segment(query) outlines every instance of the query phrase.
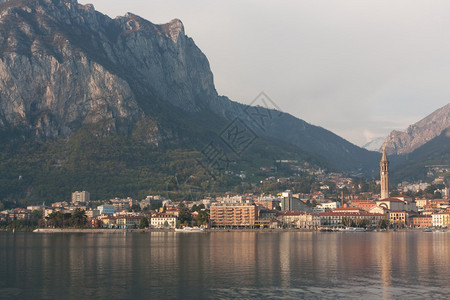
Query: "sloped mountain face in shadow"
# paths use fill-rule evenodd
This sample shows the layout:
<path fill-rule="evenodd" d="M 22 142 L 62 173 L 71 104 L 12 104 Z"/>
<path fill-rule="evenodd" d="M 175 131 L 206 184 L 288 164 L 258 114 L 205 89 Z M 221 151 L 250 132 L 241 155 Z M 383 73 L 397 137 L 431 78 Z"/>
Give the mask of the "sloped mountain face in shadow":
<path fill-rule="evenodd" d="M 164 25 L 154 24 L 132 13 L 113 19 L 99 12 L 91 5 L 81 5 L 75 0 L 13 0 L 0 3 L 0 132 L 4 141 L 10 140 L 16 145 L 23 141 L 30 143 L 45 157 L 50 148 L 53 154 L 65 148 L 71 141 L 87 134 L 95 139 L 120 139 L 132 145 L 143 145 L 144 151 L 163 153 L 169 149 L 181 149 L 200 152 L 214 138 L 225 139 L 222 135 L 237 120 L 258 139 L 244 154 L 249 166 L 258 158 L 272 159 L 292 156 L 324 167 L 368 174 L 377 170 L 379 154 L 358 147 L 327 130 L 276 110 L 276 105 L 263 93 L 251 106 L 238 103 L 217 94 L 208 60 L 190 37 L 186 36 L 182 22 L 177 18 Z M 49 165 L 58 167 L 63 159 L 55 158 Z M 92 141 L 91 145 L 98 153 L 100 142 Z M 150 159 L 129 158 L 143 164 Z M 241 150 L 228 148 L 229 153 Z M 30 155 L 26 150 L 23 157 Z M 42 149 L 44 144 L 51 147 Z"/>

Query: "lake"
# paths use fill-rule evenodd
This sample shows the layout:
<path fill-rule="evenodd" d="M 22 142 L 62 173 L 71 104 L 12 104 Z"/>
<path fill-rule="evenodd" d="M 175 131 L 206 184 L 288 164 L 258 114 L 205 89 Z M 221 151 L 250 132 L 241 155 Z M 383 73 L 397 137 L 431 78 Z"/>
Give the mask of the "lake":
<path fill-rule="evenodd" d="M 400 298 L 417 299 L 432 298 L 437 299 L 450 297 L 450 232 L 368 232 L 364 233 L 282 232 L 237 232 L 175 233 L 171 232 L 98 234 L 92 233 L 66 233 L 52 234 L 0 232 L 0 299 L 296 299 L 300 298 L 325 299 L 347 298 L 360 299 L 396 299 Z"/>

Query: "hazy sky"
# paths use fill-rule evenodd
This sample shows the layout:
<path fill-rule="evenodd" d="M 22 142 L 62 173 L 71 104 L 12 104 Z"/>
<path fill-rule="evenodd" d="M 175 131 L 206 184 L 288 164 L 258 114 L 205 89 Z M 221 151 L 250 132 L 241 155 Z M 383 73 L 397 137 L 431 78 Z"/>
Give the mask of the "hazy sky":
<path fill-rule="evenodd" d="M 160 0 L 78 0 L 82 4 L 93 3 L 96 9 L 114 18 L 127 12 L 132 12 L 156 24 L 166 23 L 175 18 L 182 19 L 186 34 L 192 38 L 209 59 L 218 93 L 241 103 L 249 103 L 263 90 L 282 110 L 313 124 L 324 127 L 358 145 L 362 145 L 374 137 L 385 136 L 393 129 L 401 130 L 450 102 L 450 1 L 378 0 L 331 1 L 327 0 Z"/>

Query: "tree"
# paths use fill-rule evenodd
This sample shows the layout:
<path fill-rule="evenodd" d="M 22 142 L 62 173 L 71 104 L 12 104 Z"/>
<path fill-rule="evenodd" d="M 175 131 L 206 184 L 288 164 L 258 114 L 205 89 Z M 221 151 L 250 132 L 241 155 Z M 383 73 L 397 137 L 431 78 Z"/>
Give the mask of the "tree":
<path fill-rule="evenodd" d="M 442 195 L 440 191 L 435 191 L 433 195 L 433 199 L 441 199 L 442 197 Z"/>
<path fill-rule="evenodd" d="M 70 218 L 71 220 L 71 225 L 75 227 L 85 227 L 87 222 L 87 217 L 84 210 L 82 210 L 79 208 L 77 208 L 71 216 Z"/>
<path fill-rule="evenodd" d="M 141 209 L 140 205 L 136 204 L 133 204 L 130 209 L 130 211 L 132 211 L 136 212 L 141 211 Z"/>
<path fill-rule="evenodd" d="M 207 210 L 204 210 L 200 211 L 196 219 L 196 222 L 197 226 L 204 225 L 208 224 L 209 220 L 209 211 Z"/>
<path fill-rule="evenodd" d="M 378 222 L 378 226 L 383 229 L 387 228 L 389 225 L 389 220 L 386 218 L 383 219 Z"/>
<path fill-rule="evenodd" d="M 193 212 L 195 211 L 199 212 L 203 210 L 204 208 L 205 210 L 205 205 L 203 204 L 199 204 L 198 206 L 195 204 L 194 204 L 191 210 Z"/>
<path fill-rule="evenodd" d="M 144 218 L 141 219 L 139 224 L 139 228 L 147 228 L 149 227 L 149 223 L 148 219 L 144 217 Z"/>
<path fill-rule="evenodd" d="M 370 224 L 370 220 L 366 218 L 362 218 L 364 219 L 357 219 L 357 222 L 356 223 L 358 227 L 366 227 Z"/>
<path fill-rule="evenodd" d="M 351 218 L 349 217 L 343 217 L 342 220 L 342 224 L 347 227 L 351 227 L 353 222 Z"/>
<path fill-rule="evenodd" d="M 32 218 L 33 220 L 37 220 L 42 218 L 42 211 L 38 210 L 33 210 L 32 213 Z"/>
<path fill-rule="evenodd" d="M 47 217 L 46 218 L 48 226 L 58 228 L 64 227 L 65 214 L 62 213 L 58 211 L 54 212 L 53 212 Z"/>
<path fill-rule="evenodd" d="M 157 210 L 162 207 L 162 202 L 160 201 L 152 201 L 150 206 L 150 210 Z"/>
<path fill-rule="evenodd" d="M 185 224 L 189 224 L 192 220 L 192 216 L 188 208 L 182 203 L 180 203 L 179 207 L 180 211 L 178 217 L 178 218 L 181 222 Z"/>

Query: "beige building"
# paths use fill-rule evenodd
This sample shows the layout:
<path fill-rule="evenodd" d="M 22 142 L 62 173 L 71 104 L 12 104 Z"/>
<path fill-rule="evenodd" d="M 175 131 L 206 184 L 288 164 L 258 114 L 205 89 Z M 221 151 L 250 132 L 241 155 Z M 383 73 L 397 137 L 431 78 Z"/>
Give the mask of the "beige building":
<path fill-rule="evenodd" d="M 255 204 L 251 203 L 213 203 L 210 208 L 210 215 L 211 225 L 214 227 L 251 227 L 253 228 L 258 217 L 258 208 Z"/>
<path fill-rule="evenodd" d="M 422 209 L 429 204 L 429 203 L 428 199 L 416 199 L 415 202 L 416 202 L 416 206 L 421 209 Z"/>
<path fill-rule="evenodd" d="M 145 217 L 141 216 L 132 216 L 122 215 L 116 217 L 116 224 L 118 228 L 128 229 L 129 228 L 135 228 L 139 227 L 141 220 Z"/>
<path fill-rule="evenodd" d="M 277 218 L 281 223 L 284 228 L 314 228 L 314 224 L 312 224 L 312 215 L 304 212 L 296 211 L 281 211 L 283 212 L 278 212 L 277 217 Z"/>
<path fill-rule="evenodd" d="M 388 215 L 389 215 L 389 222 L 391 225 L 395 225 L 399 227 L 402 227 L 407 225 L 408 219 L 408 213 L 405 211 L 399 211 L 391 210 Z"/>

